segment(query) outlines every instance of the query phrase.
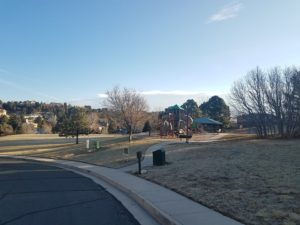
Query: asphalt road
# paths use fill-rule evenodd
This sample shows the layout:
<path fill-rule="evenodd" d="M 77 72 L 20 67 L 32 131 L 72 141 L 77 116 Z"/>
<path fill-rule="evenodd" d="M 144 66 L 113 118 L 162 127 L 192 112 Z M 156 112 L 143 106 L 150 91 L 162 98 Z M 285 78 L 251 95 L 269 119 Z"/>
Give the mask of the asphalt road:
<path fill-rule="evenodd" d="M 137 225 L 139 224 L 127 210 L 112 196 L 103 188 L 89 179 L 75 173 L 51 166 L 39 163 L 18 160 L 4 159 L 0 159 L 0 225 L 95 225 Z"/>

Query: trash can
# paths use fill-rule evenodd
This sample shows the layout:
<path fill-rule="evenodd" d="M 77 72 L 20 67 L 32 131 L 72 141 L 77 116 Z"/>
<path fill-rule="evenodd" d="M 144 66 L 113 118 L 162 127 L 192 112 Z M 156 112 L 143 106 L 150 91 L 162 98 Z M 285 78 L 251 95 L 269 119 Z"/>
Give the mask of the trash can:
<path fill-rule="evenodd" d="M 161 149 L 159 150 L 157 150 L 153 152 L 153 165 L 158 166 L 164 165 L 165 163 L 165 150 Z"/>

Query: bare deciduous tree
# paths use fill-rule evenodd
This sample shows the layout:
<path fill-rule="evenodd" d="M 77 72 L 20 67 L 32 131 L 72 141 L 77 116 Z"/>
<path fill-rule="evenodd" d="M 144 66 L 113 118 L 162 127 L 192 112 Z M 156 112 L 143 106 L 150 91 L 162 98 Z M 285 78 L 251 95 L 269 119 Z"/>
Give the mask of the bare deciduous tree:
<path fill-rule="evenodd" d="M 258 136 L 265 137 L 278 134 L 283 137 L 293 137 L 299 129 L 300 119 L 300 103 L 299 90 L 300 74 L 298 70 L 294 68 L 289 68 L 282 70 L 276 67 L 266 73 L 257 68 L 253 70 L 243 79 L 234 83 L 231 92 L 232 105 L 240 115 L 246 115 L 252 124 L 256 127 Z"/>
<path fill-rule="evenodd" d="M 132 134 L 136 129 L 140 122 L 144 122 L 145 117 L 145 113 L 148 108 L 147 103 L 144 97 L 134 90 L 126 88 L 122 90 L 118 87 L 114 87 L 111 91 L 106 92 L 107 96 L 106 103 L 109 108 L 113 111 L 117 112 L 120 116 L 125 126 L 129 133 L 129 141 L 133 140 L 132 139 Z"/>
<path fill-rule="evenodd" d="M 266 95 L 266 80 L 264 74 L 258 67 L 254 70 L 250 71 L 247 75 L 244 80 L 241 80 L 235 83 L 232 89 L 231 93 L 231 97 L 233 104 L 233 106 L 240 114 L 244 115 L 244 114 L 248 115 L 251 121 L 255 126 L 257 130 L 258 135 L 261 137 L 267 137 L 267 118 Z"/>
<path fill-rule="evenodd" d="M 295 136 L 298 128 L 298 132 L 299 132 L 300 126 L 300 113 L 299 106 L 300 100 L 299 95 L 300 91 L 299 90 L 300 72 L 295 68 L 288 68 L 284 71 L 285 85 L 285 97 L 284 106 L 286 111 L 285 115 L 286 131 L 286 136 L 291 137 Z"/>
<path fill-rule="evenodd" d="M 87 118 L 88 124 L 90 131 L 94 133 L 98 133 L 99 131 L 100 124 L 99 123 L 99 113 L 97 112 L 88 112 L 87 114 Z"/>
<path fill-rule="evenodd" d="M 273 68 L 268 75 L 267 80 L 267 84 L 266 95 L 270 111 L 270 114 L 275 116 L 278 133 L 282 136 L 284 135 L 284 118 L 285 116 L 283 104 L 284 104 L 283 99 L 284 101 L 284 87 L 285 85 L 281 74 L 281 70 L 277 67 Z M 276 131 L 273 132 L 276 133 Z"/>

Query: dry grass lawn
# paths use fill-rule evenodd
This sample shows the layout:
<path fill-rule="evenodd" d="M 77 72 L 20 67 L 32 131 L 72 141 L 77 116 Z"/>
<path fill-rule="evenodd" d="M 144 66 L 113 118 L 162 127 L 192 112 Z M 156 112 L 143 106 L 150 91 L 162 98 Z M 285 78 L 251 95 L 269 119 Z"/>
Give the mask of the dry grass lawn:
<path fill-rule="evenodd" d="M 149 168 L 148 173 L 143 175 L 147 179 L 154 181 L 185 195 L 224 214 L 241 221 L 246 224 L 263 225 L 296 225 L 300 224 L 300 140 L 241 140 L 237 141 L 226 141 L 210 143 L 171 144 L 165 147 L 168 164 L 166 166 Z"/>
<path fill-rule="evenodd" d="M 139 136 L 135 137 L 133 142 L 129 144 L 127 136 L 119 135 L 92 135 L 80 137 L 80 142 L 77 146 L 75 143 L 75 139 L 70 138 L 58 137 L 58 135 L 13 135 L 13 136 L 0 137 L 0 154 L 13 155 L 23 155 L 58 159 L 75 160 L 110 167 L 117 168 L 130 165 L 136 162 L 136 152 L 139 151 L 145 152 L 147 148 L 154 144 L 159 142 L 159 140 L 145 136 Z M 86 148 L 86 139 L 90 139 L 90 144 L 91 148 L 89 152 Z M 94 143 L 94 141 L 100 141 L 100 149 L 96 150 Z M 129 148 L 129 153 L 127 156 L 123 154 L 125 148 Z"/>
<path fill-rule="evenodd" d="M 0 154 L 15 155 L 24 155 L 59 159 L 76 160 L 99 165 L 116 168 L 127 166 L 136 162 L 136 152 L 139 151 L 145 152 L 151 145 L 164 141 L 171 142 L 179 142 L 179 139 L 175 138 L 164 138 L 160 139 L 159 136 L 155 136 L 150 137 L 144 136 L 135 136 L 134 141 L 130 145 L 128 142 L 128 136 L 118 135 L 98 135 L 80 136 L 80 143 L 76 146 L 74 138 L 68 138 L 60 137 L 56 134 L 26 134 L 24 135 L 15 135 L 0 137 Z M 233 139 L 248 138 L 251 136 L 235 134 L 208 134 L 195 134 L 191 141 L 205 141 L 228 138 Z M 91 152 L 87 151 L 85 141 L 90 138 Z M 97 140 L 100 142 L 100 149 L 96 151 L 93 141 Z M 124 148 L 129 148 L 129 154 L 124 156 Z"/>

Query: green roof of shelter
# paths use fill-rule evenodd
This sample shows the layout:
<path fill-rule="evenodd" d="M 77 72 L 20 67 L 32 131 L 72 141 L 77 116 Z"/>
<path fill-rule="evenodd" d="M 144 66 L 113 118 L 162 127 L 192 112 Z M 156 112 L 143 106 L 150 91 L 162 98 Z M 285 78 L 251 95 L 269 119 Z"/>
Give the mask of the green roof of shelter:
<path fill-rule="evenodd" d="M 212 125 L 222 125 L 224 124 L 220 122 L 212 119 L 201 117 L 202 118 L 197 118 L 193 120 L 193 123 L 203 124 Z"/>
<path fill-rule="evenodd" d="M 176 105 L 171 106 L 166 109 L 170 110 L 184 110 L 184 109 L 176 104 Z"/>

